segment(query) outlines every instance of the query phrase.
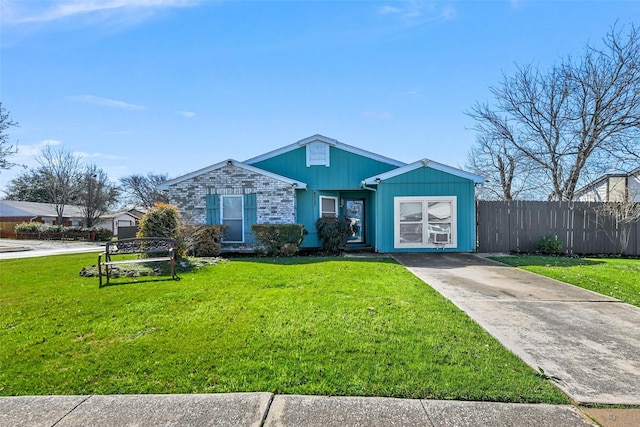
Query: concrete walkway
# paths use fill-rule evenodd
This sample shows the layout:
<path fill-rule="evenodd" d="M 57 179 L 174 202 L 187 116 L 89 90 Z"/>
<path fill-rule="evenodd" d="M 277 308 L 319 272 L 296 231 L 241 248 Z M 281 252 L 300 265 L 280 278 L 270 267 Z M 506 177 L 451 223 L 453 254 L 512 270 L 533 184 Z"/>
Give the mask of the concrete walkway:
<path fill-rule="evenodd" d="M 245 426 L 288 427 L 300 426 L 311 427 L 417 426 L 424 427 L 472 426 L 563 427 L 585 427 L 594 425 L 571 406 L 443 401 L 382 398 L 299 396 L 293 395 L 273 395 L 269 393 L 232 393 L 226 394 L 79 396 L 0 397 L 0 427 L 26 426 L 31 427 L 58 427 L 189 426 L 241 427 Z"/>
<path fill-rule="evenodd" d="M 395 254 L 395 258 L 421 279 L 430 285 L 464 311 L 504 345 L 537 371 L 540 367 L 566 393 L 576 402 L 583 405 L 606 404 L 640 405 L 640 309 L 615 299 L 470 254 Z M 636 423 L 640 427 L 640 416 Z"/>

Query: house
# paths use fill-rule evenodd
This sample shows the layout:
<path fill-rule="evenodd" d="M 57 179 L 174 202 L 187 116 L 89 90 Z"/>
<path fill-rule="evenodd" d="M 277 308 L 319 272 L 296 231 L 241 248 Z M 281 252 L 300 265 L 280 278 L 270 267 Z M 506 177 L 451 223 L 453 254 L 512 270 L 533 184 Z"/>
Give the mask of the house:
<path fill-rule="evenodd" d="M 349 245 L 368 246 L 379 252 L 422 251 L 472 252 L 476 249 L 475 220 L 475 185 L 484 182 L 479 176 L 427 159 L 408 164 L 360 149 L 321 135 L 315 135 L 243 162 L 231 159 L 222 161 L 163 183 L 158 189 L 168 190 L 170 203 L 177 205 L 182 215 L 202 224 L 223 224 L 228 226 L 223 239 L 223 247 L 230 251 L 251 248 L 254 242 L 250 225 L 258 223 L 284 224 L 289 223 L 303 224 L 308 233 L 300 247 L 311 248 L 320 246 L 315 227 L 316 220 L 323 216 L 345 215 L 359 225 L 357 233 L 350 240 Z"/>
<path fill-rule="evenodd" d="M 104 228 L 112 231 L 114 236 L 118 237 L 120 233 L 123 229 L 134 229 L 132 233 L 127 233 L 127 236 L 132 237 L 132 234 L 135 235 L 135 231 L 137 231 L 137 225 L 143 214 L 137 210 L 131 209 L 131 210 L 106 214 L 100 217 L 100 219 L 95 226 L 97 228 Z"/>
<path fill-rule="evenodd" d="M 631 201 L 640 202 L 640 168 L 638 168 L 626 174 L 607 174 L 602 176 L 576 191 L 575 196 L 575 200 L 579 201 L 608 202 L 618 202 L 626 200 Z"/>
<path fill-rule="evenodd" d="M 0 237 L 15 237 L 15 233 L 14 229 L 15 225 L 24 222 L 37 222 L 52 225 L 57 225 L 57 215 L 55 205 L 48 203 L 29 202 L 23 201 L 0 200 Z M 60 225 L 69 226 L 83 226 L 83 215 L 80 206 L 66 205 L 63 212 L 63 223 Z"/>

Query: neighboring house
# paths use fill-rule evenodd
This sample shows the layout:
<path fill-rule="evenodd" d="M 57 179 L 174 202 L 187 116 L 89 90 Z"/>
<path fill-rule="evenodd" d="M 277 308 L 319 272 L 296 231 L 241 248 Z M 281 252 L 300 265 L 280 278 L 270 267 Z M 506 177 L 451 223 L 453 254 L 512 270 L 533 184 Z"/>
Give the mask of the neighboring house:
<path fill-rule="evenodd" d="M 110 213 L 103 215 L 95 226 L 98 228 L 104 228 L 112 231 L 114 236 L 118 237 L 120 228 L 129 227 L 136 227 L 142 215 L 137 212 L 139 211 L 132 210 L 113 213 Z"/>
<path fill-rule="evenodd" d="M 5 221 L 9 218 L 13 218 L 17 221 L 22 222 L 36 222 L 45 223 L 50 225 L 79 226 L 83 226 L 83 214 L 80 206 L 66 205 L 63 212 L 63 224 L 57 224 L 57 213 L 54 204 L 33 202 L 4 200 L 0 200 L 0 221 Z"/>
<path fill-rule="evenodd" d="M 15 237 L 14 226 L 22 222 L 37 222 L 52 225 L 57 225 L 57 215 L 55 205 L 47 203 L 28 202 L 22 201 L 0 200 L 0 237 Z M 63 214 L 63 223 L 60 225 L 69 226 L 83 226 L 83 214 L 80 206 L 66 205 Z"/>
<path fill-rule="evenodd" d="M 576 192 L 575 199 L 578 201 L 611 202 L 617 202 L 626 200 L 631 201 L 640 202 L 640 167 L 626 174 L 607 174 L 593 181 Z"/>
<path fill-rule="evenodd" d="M 350 245 L 369 246 L 380 252 L 423 251 L 471 252 L 476 249 L 475 221 L 475 185 L 485 181 L 479 176 L 426 159 L 407 164 L 351 146 L 321 135 L 316 135 L 243 162 L 226 160 L 163 183 L 158 188 L 169 191 L 170 203 L 177 205 L 183 215 L 203 224 L 223 224 L 228 226 L 223 242 L 226 250 L 249 249 L 254 243 L 251 224 L 276 224 L 301 223 L 308 232 L 301 246 L 311 248 L 320 246 L 314 223 L 322 216 L 346 215 L 360 225 L 358 233 L 351 238 Z"/>

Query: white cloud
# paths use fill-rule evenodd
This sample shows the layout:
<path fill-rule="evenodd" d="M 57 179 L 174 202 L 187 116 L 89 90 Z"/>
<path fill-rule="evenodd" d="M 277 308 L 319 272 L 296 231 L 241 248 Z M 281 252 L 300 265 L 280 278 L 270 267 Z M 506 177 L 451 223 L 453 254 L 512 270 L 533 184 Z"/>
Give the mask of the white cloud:
<path fill-rule="evenodd" d="M 193 118 L 196 114 L 195 112 L 187 111 L 177 111 L 176 114 L 184 118 L 188 119 Z"/>
<path fill-rule="evenodd" d="M 26 145 L 18 144 L 18 151 L 16 155 L 24 159 L 25 158 L 33 157 L 39 155 L 41 151 L 41 149 L 47 146 L 57 146 L 63 143 L 58 140 L 52 139 L 48 139 L 40 142 L 36 144 Z M 20 164 L 20 161 L 15 162 Z"/>
<path fill-rule="evenodd" d="M 394 6 L 384 5 L 378 9 L 378 13 L 381 15 L 387 15 L 392 14 L 401 13 L 403 9 Z"/>
<path fill-rule="evenodd" d="M 3 16 L 3 22 L 9 24 L 18 24 L 51 22 L 77 16 L 81 16 L 104 19 L 113 17 L 151 11 L 160 9 L 191 6 L 199 3 L 199 0 L 66 0 L 41 2 L 6 0 L 1 0 L 0 5 L 0 12 Z"/>
<path fill-rule="evenodd" d="M 98 152 L 92 153 L 77 151 L 73 153 L 73 154 L 84 159 L 93 158 L 100 158 L 112 160 L 116 160 L 120 158 L 120 157 L 114 155 L 110 155 Z"/>
<path fill-rule="evenodd" d="M 361 114 L 363 118 L 377 120 L 383 121 L 386 120 L 390 120 L 394 117 L 392 113 L 388 112 L 379 112 L 369 111 L 365 111 Z"/>
<path fill-rule="evenodd" d="M 69 97 L 74 101 L 96 105 L 110 107 L 133 110 L 142 110 L 146 109 L 146 107 L 117 100 L 90 95 L 82 95 L 78 96 Z"/>
<path fill-rule="evenodd" d="M 419 25 L 438 20 L 452 20 L 455 16 L 455 7 L 450 3 L 433 2 L 410 0 L 408 1 L 394 3 L 393 7 L 387 4 L 377 9 L 378 15 L 395 16 L 401 19 L 405 25 L 412 26 Z"/>

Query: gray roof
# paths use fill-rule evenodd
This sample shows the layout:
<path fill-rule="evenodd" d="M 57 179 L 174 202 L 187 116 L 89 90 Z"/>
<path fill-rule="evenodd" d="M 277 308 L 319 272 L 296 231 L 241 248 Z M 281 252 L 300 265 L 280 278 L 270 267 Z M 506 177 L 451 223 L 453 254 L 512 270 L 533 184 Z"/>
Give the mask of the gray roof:
<path fill-rule="evenodd" d="M 48 203 L 28 202 L 22 201 L 0 200 L 0 217 L 57 217 L 55 205 Z M 72 205 L 66 205 L 64 209 L 63 216 L 67 218 L 81 218 L 84 216 L 82 212 L 81 207 Z"/>

